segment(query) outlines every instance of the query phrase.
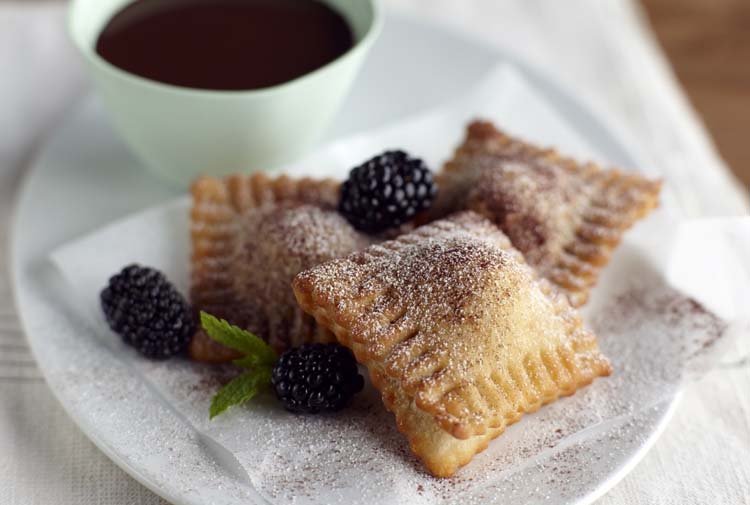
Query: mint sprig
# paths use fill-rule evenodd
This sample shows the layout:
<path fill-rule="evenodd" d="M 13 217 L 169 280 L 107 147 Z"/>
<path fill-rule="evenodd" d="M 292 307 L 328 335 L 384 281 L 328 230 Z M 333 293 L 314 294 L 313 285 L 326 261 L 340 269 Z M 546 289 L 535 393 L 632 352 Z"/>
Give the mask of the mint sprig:
<path fill-rule="evenodd" d="M 271 368 L 263 368 L 256 371 L 247 372 L 235 378 L 220 389 L 213 398 L 210 408 L 210 420 L 233 406 L 242 404 L 250 400 L 264 387 L 270 384 L 271 376 Z"/>
<path fill-rule="evenodd" d="M 273 365 L 277 361 L 278 357 L 274 350 L 266 343 L 261 339 L 248 331 L 233 325 L 223 319 L 218 318 L 201 310 L 200 317 L 202 326 L 209 336 L 217 342 L 225 346 L 236 350 L 245 354 L 245 358 L 250 358 L 257 365 Z"/>
<path fill-rule="evenodd" d="M 276 352 L 261 339 L 252 333 L 205 312 L 201 311 L 200 315 L 201 325 L 211 339 L 223 345 L 243 353 L 243 357 L 232 361 L 235 365 L 249 370 L 229 382 L 218 391 L 212 401 L 209 414 L 211 419 L 233 406 L 242 404 L 250 400 L 263 388 L 271 384 L 271 372 L 273 367 L 278 359 Z"/>

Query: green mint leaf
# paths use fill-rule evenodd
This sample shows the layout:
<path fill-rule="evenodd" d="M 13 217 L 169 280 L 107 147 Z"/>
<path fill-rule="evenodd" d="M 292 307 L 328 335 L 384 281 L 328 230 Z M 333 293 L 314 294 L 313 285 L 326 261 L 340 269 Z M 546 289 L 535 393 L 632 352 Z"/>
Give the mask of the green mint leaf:
<path fill-rule="evenodd" d="M 246 354 L 242 359 L 236 360 L 235 364 L 248 367 L 263 365 L 274 365 L 278 357 L 273 349 L 261 339 L 255 335 L 228 322 L 205 312 L 201 311 L 200 316 L 202 327 L 212 339 L 221 344 Z"/>
<path fill-rule="evenodd" d="M 271 367 L 259 367 L 235 378 L 219 390 L 213 398 L 210 408 L 210 420 L 233 406 L 242 404 L 253 398 L 260 390 L 271 382 Z"/>
<path fill-rule="evenodd" d="M 243 368 L 252 369 L 259 366 L 268 366 L 272 364 L 266 363 L 262 362 L 260 358 L 256 355 L 252 354 L 248 354 L 240 358 L 236 359 L 232 361 L 233 365 Z"/>

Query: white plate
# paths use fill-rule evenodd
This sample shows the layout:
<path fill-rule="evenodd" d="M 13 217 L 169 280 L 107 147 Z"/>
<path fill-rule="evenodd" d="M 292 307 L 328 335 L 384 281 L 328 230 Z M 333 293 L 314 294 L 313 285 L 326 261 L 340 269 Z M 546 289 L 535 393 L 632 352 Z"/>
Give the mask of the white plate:
<path fill-rule="evenodd" d="M 115 360 L 92 339 L 75 337 L 92 331 L 86 321 L 59 300 L 65 289 L 46 258 L 58 246 L 123 215 L 166 200 L 180 193 L 147 175 L 113 133 L 96 100 L 89 100 L 56 132 L 39 155 L 25 181 L 16 211 L 12 241 L 12 266 L 19 313 L 38 363 L 58 399 L 85 433 L 110 458 L 150 489 L 176 504 L 237 503 L 268 503 L 250 485 L 233 456 L 220 446 L 186 428 L 178 413 L 165 404 L 149 384 L 135 379 L 128 364 Z M 329 137 L 333 138 L 378 126 L 439 104 L 470 87 L 499 59 L 514 63 L 581 135 L 609 162 L 625 166 L 640 166 L 638 154 L 627 148 L 605 123 L 547 77 L 506 54 L 417 21 L 389 16 L 383 33 Z M 585 444 L 575 453 L 575 474 L 562 485 L 540 470 L 535 476 L 533 460 L 523 473 L 524 479 L 512 484 L 513 495 L 529 503 L 543 502 L 550 492 L 556 503 L 591 503 L 624 476 L 646 452 L 665 425 L 678 399 L 676 390 L 639 415 L 636 422 L 604 428 L 595 438 L 600 442 Z M 161 472 L 148 471 L 129 456 L 147 453 L 157 460 L 148 462 L 161 468 Z"/>

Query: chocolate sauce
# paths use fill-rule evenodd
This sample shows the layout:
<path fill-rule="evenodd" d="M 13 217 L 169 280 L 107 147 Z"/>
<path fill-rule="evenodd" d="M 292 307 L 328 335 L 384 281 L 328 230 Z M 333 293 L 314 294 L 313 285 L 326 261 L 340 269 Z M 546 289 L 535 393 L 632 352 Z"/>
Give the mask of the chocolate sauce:
<path fill-rule="evenodd" d="M 352 47 L 353 39 L 350 27 L 339 13 L 318 0 L 136 0 L 115 14 L 98 37 L 96 48 L 98 54 L 113 65 L 139 76 L 178 86 L 218 90 L 251 90 L 276 85 L 306 74 L 336 59 Z"/>

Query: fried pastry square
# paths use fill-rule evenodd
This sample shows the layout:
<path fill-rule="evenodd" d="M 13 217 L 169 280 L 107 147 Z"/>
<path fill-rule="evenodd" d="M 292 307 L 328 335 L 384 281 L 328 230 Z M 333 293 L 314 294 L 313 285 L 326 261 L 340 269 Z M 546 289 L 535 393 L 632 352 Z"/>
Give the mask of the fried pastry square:
<path fill-rule="evenodd" d="M 627 229 L 657 206 L 661 183 L 638 174 L 603 169 L 592 163 L 582 164 L 562 156 L 552 149 L 541 149 L 506 135 L 487 122 L 474 122 L 468 128 L 466 139 L 439 176 L 440 192 L 432 214 L 438 216 L 465 209 L 474 210 L 489 218 L 507 234 L 515 247 L 523 253 L 527 262 L 564 292 L 575 307 L 584 304 L 601 268 L 605 265 Z"/>
<path fill-rule="evenodd" d="M 336 211 L 339 184 L 332 180 L 294 179 L 285 176 L 270 178 L 263 174 L 237 175 L 221 179 L 206 177 L 198 179 L 192 186 L 193 205 L 191 219 L 192 260 L 191 297 L 194 308 L 208 312 L 249 330 L 266 340 L 278 351 L 307 342 L 334 340 L 333 335 L 298 308 L 291 287 L 292 280 L 299 271 L 365 247 L 369 244 L 369 240 L 350 226 Z M 221 362 L 237 357 L 234 352 L 213 341 L 200 329 L 189 346 L 191 358 L 202 361 Z"/>
<path fill-rule="evenodd" d="M 365 365 L 387 408 L 394 413 L 399 430 L 407 437 L 412 450 L 435 476 L 450 476 L 523 414 L 531 412 L 563 395 L 569 395 L 599 376 L 610 373 L 609 361 L 600 353 L 595 336 L 583 328 L 581 319 L 568 302 L 546 280 L 540 280 L 495 224 L 473 212 L 464 212 L 420 228 L 411 233 L 300 273 L 293 282 L 294 292 L 301 307 L 334 332 L 339 341 L 352 349 L 360 362 Z"/>

